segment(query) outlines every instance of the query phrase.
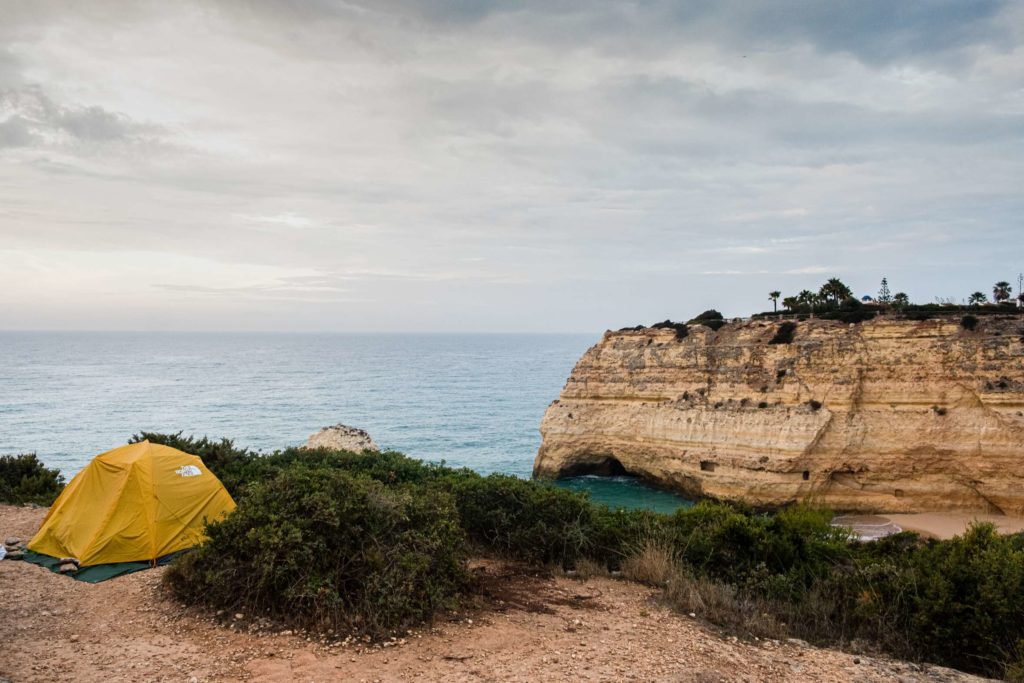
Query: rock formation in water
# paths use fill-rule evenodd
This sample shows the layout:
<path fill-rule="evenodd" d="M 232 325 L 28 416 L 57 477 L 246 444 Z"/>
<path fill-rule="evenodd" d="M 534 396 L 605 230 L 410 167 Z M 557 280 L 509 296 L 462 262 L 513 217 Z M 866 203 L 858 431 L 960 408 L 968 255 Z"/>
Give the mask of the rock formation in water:
<path fill-rule="evenodd" d="M 358 453 L 367 450 L 379 452 L 379 448 L 365 430 L 347 426 L 342 424 L 338 424 L 333 426 L 325 427 L 310 436 L 303 447 L 308 449 L 325 448 L 333 450 L 344 450 Z"/>
<path fill-rule="evenodd" d="M 796 323 L 789 344 L 779 321 L 757 320 L 727 324 L 716 332 L 700 325 L 681 330 L 644 328 L 610 331 L 579 360 L 559 398 L 547 410 L 541 425 L 543 440 L 533 470 L 536 477 L 631 473 L 687 495 L 737 500 L 768 508 L 804 500 L 838 510 L 902 512 L 955 509 L 1024 515 L 1024 320 L 1016 316 L 983 317 L 972 331 L 961 326 L 959 318 L 916 321 L 885 317 L 854 325 L 813 319 Z"/>

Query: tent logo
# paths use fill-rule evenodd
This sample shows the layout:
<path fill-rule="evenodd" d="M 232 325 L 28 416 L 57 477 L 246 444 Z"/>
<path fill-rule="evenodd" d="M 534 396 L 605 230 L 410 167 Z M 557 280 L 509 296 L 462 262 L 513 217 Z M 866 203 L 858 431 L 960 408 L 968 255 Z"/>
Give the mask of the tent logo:
<path fill-rule="evenodd" d="M 197 467 L 193 465 L 186 465 L 177 469 L 175 472 L 182 477 L 189 477 L 198 476 L 202 474 L 201 470 Z"/>

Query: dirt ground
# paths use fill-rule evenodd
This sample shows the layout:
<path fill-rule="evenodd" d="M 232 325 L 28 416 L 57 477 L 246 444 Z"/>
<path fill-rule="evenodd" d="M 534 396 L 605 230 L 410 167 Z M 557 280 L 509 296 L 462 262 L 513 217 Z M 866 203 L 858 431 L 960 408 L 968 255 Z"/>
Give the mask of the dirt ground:
<path fill-rule="evenodd" d="M 164 596 L 160 588 L 161 567 L 94 585 L 78 582 L 24 562 L 4 561 L 0 563 L 0 681 L 22 682 L 85 681 L 266 681 L 283 682 L 359 681 L 372 682 L 425 681 L 661 681 L 710 683 L 714 681 L 977 681 L 982 679 L 946 669 L 810 647 L 797 641 L 745 641 L 721 634 L 699 618 L 674 613 L 657 603 L 654 591 L 635 584 L 609 579 L 578 580 L 542 575 L 531 576 L 502 565 L 485 564 L 486 606 L 442 621 L 384 646 L 351 643 L 329 644 L 251 621 L 247 615 L 212 615 L 186 609 Z M 0 505 L 0 536 L 32 537 L 46 510 Z"/>

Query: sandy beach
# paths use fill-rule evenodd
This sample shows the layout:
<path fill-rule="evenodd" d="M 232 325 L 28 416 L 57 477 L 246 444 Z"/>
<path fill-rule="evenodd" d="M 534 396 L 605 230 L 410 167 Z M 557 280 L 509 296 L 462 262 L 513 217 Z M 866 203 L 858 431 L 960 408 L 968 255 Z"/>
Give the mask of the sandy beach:
<path fill-rule="evenodd" d="M 973 522 L 985 522 L 994 524 L 1001 533 L 1015 533 L 1024 531 L 1024 518 L 980 513 L 940 512 L 925 512 L 923 513 L 863 515 L 840 515 L 835 518 L 834 523 L 851 527 L 864 538 L 875 538 L 900 531 L 912 531 L 926 537 L 941 539 L 948 539 L 964 533 Z"/>
<path fill-rule="evenodd" d="M 725 634 L 700 618 L 676 613 L 658 602 L 655 590 L 633 583 L 605 578 L 583 581 L 488 563 L 481 607 L 437 620 L 434 625 L 383 645 L 329 643 L 316 637 L 283 631 L 248 615 L 217 617 L 184 607 L 166 597 L 159 585 L 164 568 L 140 572 L 95 585 L 78 582 L 24 562 L 4 561 L 0 563 L 0 643 L 0 679 L 18 683 L 50 683 L 55 680 L 156 681 L 195 683 L 210 681 L 452 681 L 657 681 L 688 682 L 763 681 L 970 682 L 984 679 L 944 668 L 808 646 L 801 641 L 743 640 Z M 46 510 L 0 505 L 0 534 L 29 538 L 40 524 Z"/>

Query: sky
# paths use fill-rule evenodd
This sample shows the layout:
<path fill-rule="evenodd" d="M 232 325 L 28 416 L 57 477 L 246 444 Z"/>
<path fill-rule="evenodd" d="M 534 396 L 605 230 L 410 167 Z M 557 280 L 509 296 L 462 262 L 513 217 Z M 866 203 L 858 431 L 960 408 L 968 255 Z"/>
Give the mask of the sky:
<path fill-rule="evenodd" d="M 839 276 L 859 295 L 877 292 L 881 278 L 916 301 L 961 300 L 1001 279 L 1016 284 L 1024 263 L 1024 3 L 977 0 L 817 2 L 534 0 L 507 2 L 379 0 L 0 1 L 0 330 L 590 331 L 690 317 L 712 306 L 733 317 L 771 308 L 769 290 L 790 294 Z"/>

